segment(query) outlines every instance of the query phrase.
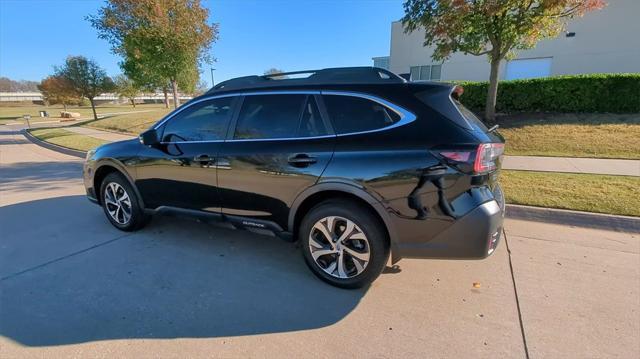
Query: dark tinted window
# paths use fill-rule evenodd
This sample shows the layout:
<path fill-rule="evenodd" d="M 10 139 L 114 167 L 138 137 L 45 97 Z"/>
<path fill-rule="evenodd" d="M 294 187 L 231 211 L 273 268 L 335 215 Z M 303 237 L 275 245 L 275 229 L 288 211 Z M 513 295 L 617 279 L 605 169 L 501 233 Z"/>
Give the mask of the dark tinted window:
<path fill-rule="evenodd" d="M 298 131 L 296 137 L 307 137 L 327 135 L 329 133 L 321 117 L 315 100 L 313 96 L 308 96 L 307 101 L 303 109 Z"/>
<path fill-rule="evenodd" d="M 163 136 L 163 142 L 191 141 L 223 140 L 225 137 L 227 126 L 232 112 L 231 107 L 233 97 L 226 97 L 202 102 L 193 105 L 180 112 L 167 122 L 164 129 Z"/>
<path fill-rule="evenodd" d="M 400 116 L 395 112 L 376 102 L 363 98 L 350 96 L 332 95 L 325 95 L 323 98 L 330 118 L 337 133 L 341 134 L 373 130 L 383 128 L 391 125 L 400 120 Z"/>
<path fill-rule="evenodd" d="M 325 131 L 324 126 L 320 127 L 322 123 L 314 102 L 307 102 L 308 95 L 286 95 L 254 95 L 245 97 L 237 123 L 234 139 L 254 139 L 287 138 L 298 137 L 312 136 Z"/>
<path fill-rule="evenodd" d="M 456 106 L 463 116 L 469 121 L 473 123 L 482 129 L 483 131 L 487 131 L 488 129 L 484 123 L 471 111 L 463 105 L 458 100 L 454 99 L 453 100 L 453 101 Z"/>

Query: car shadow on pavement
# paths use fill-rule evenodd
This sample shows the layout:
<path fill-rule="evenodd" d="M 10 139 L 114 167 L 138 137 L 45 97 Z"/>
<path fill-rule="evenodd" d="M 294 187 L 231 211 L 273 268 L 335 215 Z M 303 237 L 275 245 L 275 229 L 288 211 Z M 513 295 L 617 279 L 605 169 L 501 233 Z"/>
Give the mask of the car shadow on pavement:
<path fill-rule="evenodd" d="M 296 245 L 274 238 L 179 218 L 157 217 L 143 230 L 133 233 L 120 232 L 110 226 L 99 207 L 92 205 L 82 196 L 66 196 L 0 207 L 0 277 L 0 335 L 27 346 L 61 345 L 113 339 L 190 338 L 210 338 L 296 331 L 329 326 L 344 318 L 357 306 L 367 289 L 343 290 L 329 286 L 314 277 L 306 267 Z"/>
<path fill-rule="evenodd" d="M 78 161 L 54 161 L 50 162 L 26 162 L 14 163 L 3 165 L 0 174 L 0 183 L 3 193 L 18 192 L 33 190 L 50 190 L 63 188 L 65 183 L 72 182 L 77 182 L 81 181 L 82 171 L 82 163 Z"/>

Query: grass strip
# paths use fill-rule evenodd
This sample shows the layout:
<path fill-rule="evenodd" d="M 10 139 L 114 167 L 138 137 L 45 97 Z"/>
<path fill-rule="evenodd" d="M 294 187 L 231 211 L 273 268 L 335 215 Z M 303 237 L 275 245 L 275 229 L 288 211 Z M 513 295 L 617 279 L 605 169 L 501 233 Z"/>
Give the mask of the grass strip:
<path fill-rule="evenodd" d="M 526 155 L 600 158 L 640 159 L 640 114 L 557 114 L 553 115 L 539 114 L 523 115 L 501 121 L 499 132 L 506 138 L 506 155 Z"/>
<path fill-rule="evenodd" d="M 82 151 L 87 151 L 109 142 L 88 136 L 75 133 L 62 129 L 53 128 L 51 129 L 38 129 L 29 131 L 31 134 L 39 139 L 50 143 L 69 148 Z"/>
<path fill-rule="evenodd" d="M 640 177 L 565 173 L 557 173 L 526 171 L 511 171 L 503 170 L 500 179 L 507 203 L 601 213 L 619 215 L 640 216 Z"/>

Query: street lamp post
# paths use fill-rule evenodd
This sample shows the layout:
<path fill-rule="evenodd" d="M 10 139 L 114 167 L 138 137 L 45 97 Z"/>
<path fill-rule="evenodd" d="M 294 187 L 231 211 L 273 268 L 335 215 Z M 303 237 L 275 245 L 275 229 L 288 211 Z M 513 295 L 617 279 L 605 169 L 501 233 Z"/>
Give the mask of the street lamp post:
<path fill-rule="evenodd" d="M 211 70 L 211 76 L 212 84 L 212 88 L 215 84 L 214 79 L 214 70 L 217 70 L 213 68 L 209 69 Z"/>

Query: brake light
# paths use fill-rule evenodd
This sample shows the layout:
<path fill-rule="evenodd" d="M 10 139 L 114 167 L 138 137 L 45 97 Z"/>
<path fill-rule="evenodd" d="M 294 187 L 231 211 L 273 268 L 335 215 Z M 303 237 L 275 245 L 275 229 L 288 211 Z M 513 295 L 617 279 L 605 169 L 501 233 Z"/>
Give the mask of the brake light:
<path fill-rule="evenodd" d="M 474 165 L 474 172 L 479 173 L 484 173 L 489 172 L 496 169 L 497 165 L 496 162 L 501 155 L 503 154 L 504 150 L 504 143 L 484 143 L 479 145 L 476 154 Z"/>
<path fill-rule="evenodd" d="M 460 162 L 466 162 L 470 159 L 471 152 L 465 151 L 447 151 L 443 152 L 440 152 L 441 155 L 446 158 L 453 161 Z"/>

